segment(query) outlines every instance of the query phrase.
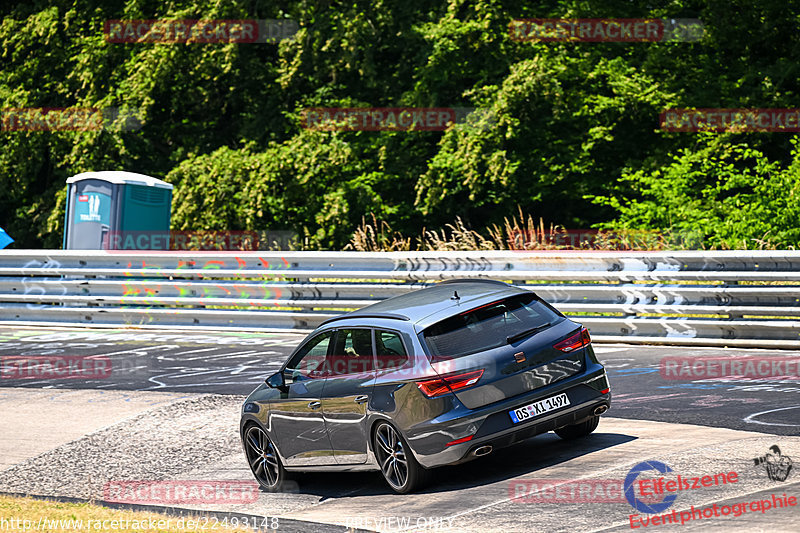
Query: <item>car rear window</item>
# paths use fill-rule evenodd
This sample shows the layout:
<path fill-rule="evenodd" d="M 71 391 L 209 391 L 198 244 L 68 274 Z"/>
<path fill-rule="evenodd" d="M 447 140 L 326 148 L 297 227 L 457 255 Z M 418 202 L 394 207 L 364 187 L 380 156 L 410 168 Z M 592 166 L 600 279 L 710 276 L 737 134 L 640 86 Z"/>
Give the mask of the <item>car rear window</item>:
<path fill-rule="evenodd" d="M 522 294 L 483 306 L 452 317 L 432 325 L 423 332 L 430 353 L 435 357 L 454 358 L 498 347 L 507 343 L 507 338 L 528 330 L 560 321 L 562 317 L 542 302 L 533 294 Z"/>

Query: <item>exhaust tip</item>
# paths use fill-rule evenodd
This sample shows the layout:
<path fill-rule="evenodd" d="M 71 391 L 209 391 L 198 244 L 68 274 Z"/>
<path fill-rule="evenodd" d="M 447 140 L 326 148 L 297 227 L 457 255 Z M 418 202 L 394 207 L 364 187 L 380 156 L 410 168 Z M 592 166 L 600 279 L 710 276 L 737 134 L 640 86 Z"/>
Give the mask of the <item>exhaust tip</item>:
<path fill-rule="evenodd" d="M 485 445 L 487 446 L 482 446 L 476 449 L 472 452 L 475 457 L 478 457 L 490 454 L 493 448 L 491 445 Z"/>
<path fill-rule="evenodd" d="M 607 411 L 609 406 L 605 405 L 601 405 L 597 407 L 596 407 L 593 412 L 595 416 L 597 416 L 601 415 Z"/>

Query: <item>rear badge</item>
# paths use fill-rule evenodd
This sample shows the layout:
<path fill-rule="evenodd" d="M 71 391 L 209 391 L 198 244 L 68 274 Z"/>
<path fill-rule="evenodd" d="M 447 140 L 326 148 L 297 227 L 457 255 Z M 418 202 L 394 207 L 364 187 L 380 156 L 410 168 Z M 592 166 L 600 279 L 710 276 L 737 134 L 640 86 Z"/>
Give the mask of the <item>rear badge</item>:
<path fill-rule="evenodd" d="M 526 358 L 524 352 L 519 352 L 514 354 L 514 359 L 515 357 L 516 362 L 520 363 L 526 361 Z"/>

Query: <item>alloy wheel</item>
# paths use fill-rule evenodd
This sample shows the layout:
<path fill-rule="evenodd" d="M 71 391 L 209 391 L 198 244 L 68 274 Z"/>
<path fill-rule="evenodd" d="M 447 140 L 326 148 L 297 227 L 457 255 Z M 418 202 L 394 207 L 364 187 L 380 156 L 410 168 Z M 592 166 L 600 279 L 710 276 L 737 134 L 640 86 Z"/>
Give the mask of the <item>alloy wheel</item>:
<path fill-rule="evenodd" d="M 378 428 L 376 432 L 376 454 L 380 467 L 385 479 L 394 489 L 401 490 L 407 485 L 409 476 L 409 467 L 405 449 L 401 439 L 396 430 L 389 424 L 383 423 Z"/>
<path fill-rule="evenodd" d="M 248 462 L 254 475 L 261 485 L 269 489 L 274 489 L 278 487 L 281 477 L 281 466 L 274 446 L 264 430 L 257 426 L 250 426 L 245 433 L 245 443 Z"/>

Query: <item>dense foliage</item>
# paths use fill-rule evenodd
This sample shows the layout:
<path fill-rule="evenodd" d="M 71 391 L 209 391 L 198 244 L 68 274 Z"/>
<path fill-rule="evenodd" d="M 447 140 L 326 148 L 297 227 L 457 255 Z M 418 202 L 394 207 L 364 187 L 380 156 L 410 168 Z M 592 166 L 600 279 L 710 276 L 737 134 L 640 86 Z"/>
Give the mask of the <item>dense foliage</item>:
<path fill-rule="evenodd" d="M 408 236 L 461 219 L 477 230 L 502 221 L 518 209 L 568 228 L 604 227 L 661 230 L 676 237 L 675 245 L 709 247 L 796 246 L 800 237 L 800 150 L 791 133 L 683 133 L 659 131 L 658 114 L 668 107 L 786 108 L 797 106 L 800 80 L 800 4 L 778 0 L 556 0 L 537 2 L 498 0 L 219 1 L 211 2 L 136 0 L 31 0 L 3 3 L 0 30 L 0 107 L 117 107 L 137 110 L 143 125 L 138 131 L 3 131 L 0 155 L 0 224 L 24 247 L 60 247 L 66 178 L 82 171 L 116 169 L 146 173 L 174 183 L 173 229 L 291 229 L 306 237 L 310 247 L 341 248 L 369 212 Z M 700 18 L 707 32 L 699 42 L 622 43 L 516 42 L 508 36 L 511 19 L 536 17 Z M 294 19 L 301 28 L 294 38 L 274 44 L 119 44 L 106 42 L 102 26 L 107 19 Z M 455 126 L 445 132 L 314 131 L 301 128 L 301 111 L 308 107 L 360 107 L 364 106 L 473 107 L 486 109 L 480 124 Z"/>

